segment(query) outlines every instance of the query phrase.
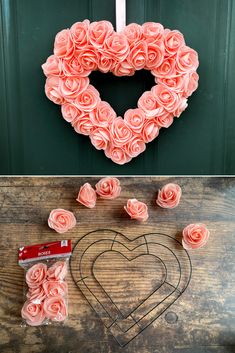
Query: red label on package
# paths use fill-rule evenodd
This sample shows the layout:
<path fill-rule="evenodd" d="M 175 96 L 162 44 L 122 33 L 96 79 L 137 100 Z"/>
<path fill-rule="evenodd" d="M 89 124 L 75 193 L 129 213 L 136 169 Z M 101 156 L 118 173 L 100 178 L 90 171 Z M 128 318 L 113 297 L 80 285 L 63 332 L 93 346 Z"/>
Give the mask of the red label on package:
<path fill-rule="evenodd" d="M 45 259 L 53 257 L 69 257 L 71 254 L 71 240 L 63 240 L 61 241 L 51 242 L 42 244 L 32 245 L 27 246 L 19 248 L 18 255 L 18 259 L 19 263 L 25 263 L 31 261 L 42 259 Z"/>

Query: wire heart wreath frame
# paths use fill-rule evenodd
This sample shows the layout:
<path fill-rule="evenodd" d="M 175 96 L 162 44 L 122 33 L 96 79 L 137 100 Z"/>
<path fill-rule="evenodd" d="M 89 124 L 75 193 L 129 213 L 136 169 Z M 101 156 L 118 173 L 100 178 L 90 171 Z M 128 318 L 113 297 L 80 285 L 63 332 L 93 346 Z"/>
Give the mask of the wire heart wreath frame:
<path fill-rule="evenodd" d="M 44 73 L 47 77 L 45 87 L 45 93 L 50 100 L 61 106 L 62 114 L 65 120 L 71 124 L 77 133 L 89 136 L 92 144 L 99 150 L 104 150 L 106 156 L 118 164 L 124 164 L 145 151 L 146 145 L 157 137 L 161 128 L 168 128 L 173 122 L 173 118 L 180 116 L 187 106 L 187 98 L 197 89 L 199 76 L 196 71 L 199 64 L 197 52 L 186 45 L 183 34 L 176 30 L 165 29 L 160 23 L 146 22 L 142 26 L 135 23 L 130 24 L 123 28 L 121 32 L 115 32 L 111 23 L 105 20 L 91 23 L 88 19 L 81 22 L 76 22 L 71 28 L 62 30 L 56 35 L 54 45 L 54 52 L 42 66 Z M 111 72 L 117 76 L 131 76 L 138 70 L 150 70 L 155 79 L 156 85 L 149 91 L 144 92 L 138 100 L 137 108 L 127 110 L 123 118 L 118 116 L 109 104 L 101 99 L 99 92 L 90 82 L 88 77 L 92 71 L 98 70 L 104 73 Z"/>
<path fill-rule="evenodd" d="M 188 286 L 191 278 L 192 270 L 192 264 L 188 253 L 177 240 L 165 234 L 159 233 L 150 233 L 139 236 L 132 240 L 121 233 L 110 229 L 99 229 L 86 234 L 75 244 L 72 257 L 70 261 L 70 266 L 71 274 L 75 284 L 80 290 L 93 310 L 95 311 L 105 326 L 112 334 L 120 346 L 124 347 L 168 309 L 182 294 Z M 117 253 L 130 262 L 143 256 L 154 258 L 162 266 L 164 274 L 163 279 L 154 286 L 150 293 L 135 306 L 132 310 L 125 314 L 120 309 L 101 282 L 97 272 L 96 263 L 108 254 L 112 256 Z M 117 283 L 117 279 L 112 278 L 108 279 L 114 288 Z M 111 268 L 113 261 L 110 262 Z"/>

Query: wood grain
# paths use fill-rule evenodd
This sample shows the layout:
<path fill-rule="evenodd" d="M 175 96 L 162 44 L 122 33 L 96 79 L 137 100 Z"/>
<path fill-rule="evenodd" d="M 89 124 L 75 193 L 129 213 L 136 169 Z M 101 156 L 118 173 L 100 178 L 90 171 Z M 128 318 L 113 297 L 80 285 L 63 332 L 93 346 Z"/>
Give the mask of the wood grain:
<path fill-rule="evenodd" d="M 134 178 L 121 178 L 122 194 L 118 199 L 112 201 L 99 199 L 95 209 L 87 209 L 75 201 L 79 188 L 88 178 L 53 178 L 0 178 L 0 325 L 0 353 L 37 353 L 89 353 L 130 352 L 143 353 L 230 353 L 235 352 L 235 281 L 234 276 L 235 266 L 234 262 L 235 250 L 235 178 L 162 178 L 158 177 Z M 100 320 L 88 304 L 69 276 L 69 318 L 65 326 L 32 328 L 21 326 L 20 310 L 23 302 L 23 270 L 17 265 L 17 250 L 19 246 L 68 238 L 72 238 L 73 244 L 87 232 L 100 228 L 109 228 L 121 232 L 132 239 L 144 233 L 155 232 L 165 233 L 180 240 L 183 227 L 190 223 L 199 221 L 206 223 L 211 231 L 210 240 L 206 247 L 190 253 L 193 269 L 192 279 L 186 292 L 156 321 L 133 341 L 123 349 L 119 347 L 111 335 L 104 327 Z M 50 209 L 62 207 L 73 211 L 78 221 L 77 227 L 64 235 L 59 235 L 48 228 L 47 219 Z M 165 210 L 156 206 L 154 202 L 158 188 L 170 181 L 178 182 L 183 190 L 183 196 L 179 207 L 173 210 Z M 140 224 L 130 220 L 123 210 L 123 206 L 131 196 L 148 203 L 150 216 L 148 223 Z M 93 186 L 99 178 L 89 178 L 89 181 Z"/>

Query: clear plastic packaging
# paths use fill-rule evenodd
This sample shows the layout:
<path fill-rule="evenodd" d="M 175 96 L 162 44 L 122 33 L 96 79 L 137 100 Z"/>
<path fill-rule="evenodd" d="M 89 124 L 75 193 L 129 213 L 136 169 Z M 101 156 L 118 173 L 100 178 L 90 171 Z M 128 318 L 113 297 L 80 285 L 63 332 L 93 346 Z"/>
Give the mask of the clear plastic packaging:
<path fill-rule="evenodd" d="M 69 259 L 71 255 L 71 240 L 63 240 L 54 242 L 22 247 L 19 250 L 19 265 L 25 269 L 25 291 L 24 295 L 25 299 L 21 312 L 23 323 L 30 326 L 39 326 L 54 323 L 62 323 L 68 318 L 68 286 L 66 281 L 66 277 L 69 266 Z"/>

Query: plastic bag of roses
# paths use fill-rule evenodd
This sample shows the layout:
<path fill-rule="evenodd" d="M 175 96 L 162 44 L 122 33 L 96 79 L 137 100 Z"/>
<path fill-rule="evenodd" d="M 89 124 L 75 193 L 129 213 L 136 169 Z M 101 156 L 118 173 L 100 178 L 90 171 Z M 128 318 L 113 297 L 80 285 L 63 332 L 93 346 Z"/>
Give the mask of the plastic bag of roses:
<path fill-rule="evenodd" d="M 29 246 L 19 248 L 18 257 L 19 265 L 25 269 L 25 279 L 24 302 L 21 311 L 21 315 L 23 320 L 22 325 L 37 326 L 51 324 L 61 324 L 68 318 L 68 286 L 66 280 L 66 276 L 68 271 L 69 261 L 71 254 L 71 240 L 64 240 Z"/>

